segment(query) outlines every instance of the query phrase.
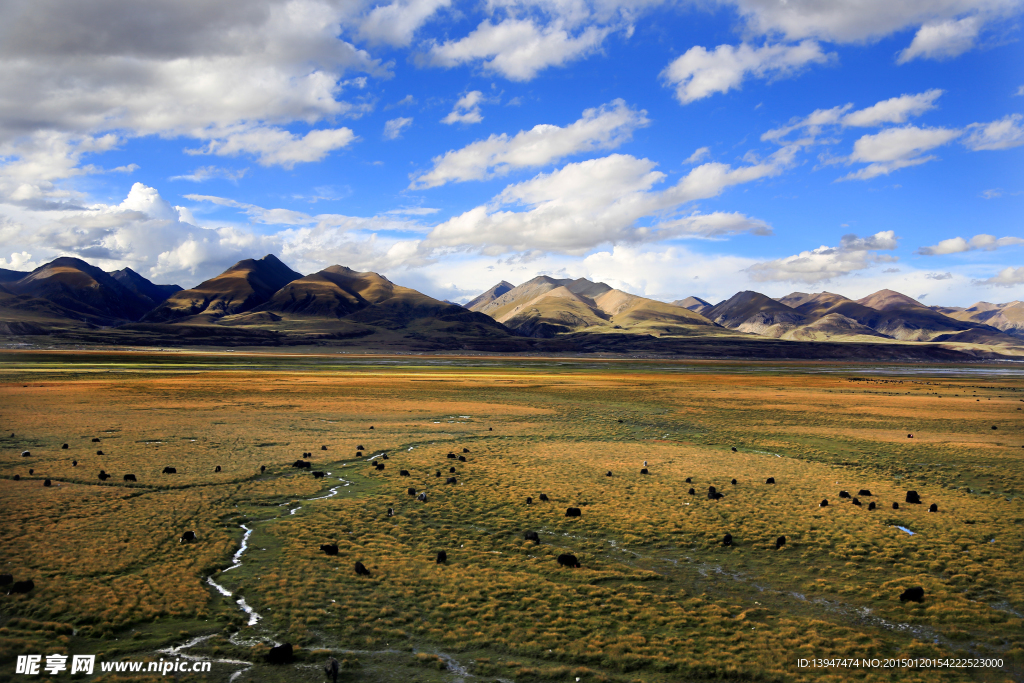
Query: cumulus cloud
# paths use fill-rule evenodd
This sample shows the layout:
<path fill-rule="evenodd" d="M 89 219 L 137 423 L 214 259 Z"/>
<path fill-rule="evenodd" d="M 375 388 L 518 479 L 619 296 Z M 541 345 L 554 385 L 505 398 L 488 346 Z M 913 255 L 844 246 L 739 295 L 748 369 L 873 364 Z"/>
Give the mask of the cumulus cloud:
<path fill-rule="evenodd" d="M 432 45 L 424 58 L 425 64 L 449 68 L 465 64 L 480 64 L 485 71 L 497 73 L 512 81 L 530 81 L 541 71 L 552 66 L 560 66 L 585 56 L 599 49 L 602 42 L 612 29 L 590 25 L 575 35 L 565 28 L 564 22 L 556 20 L 545 26 L 540 26 L 531 19 L 508 18 L 496 24 L 487 19 L 466 37 Z"/>
<path fill-rule="evenodd" d="M 483 119 L 480 106 L 486 99 L 481 91 L 470 91 L 461 97 L 454 106 L 451 112 L 442 119 L 441 122 L 450 125 L 457 123 L 480 123 Z"/>
<path fill-rule="evenodd" d="M 960 136 L 961 130 L 938 128 L 921 128 L 913 126 L 888 129 L 876 134 L 863 136 L 855 142 L 853 152 L 848 159 L 848 163 L 869 163 L 866 167 L 845 176 L 840 180 L 857 179 L 864 180 L 891 173 L 896 170 L 925 163 L 936 158 L 934 155 L 924 155 L 925 152 L 943 145 Z"/>
<path fill-rule="evenodd" d="M 403 117 L 388 120 L 385 124 L 384 129 L 384 138 L 390 140 L 394 140 L 401 137 L 402 131 L 409 127 L 413 122 L 413 118 Z"/>
<path fill-rule="evenodd" d="M 878 252 L 897 249 L 897 238 L 891 229 L 863 238 L 851 234 L 843 236 L 838 247 L 823 246 L 791 256 L 780 259 L 756 263 L 748 268 L 747 272 L 752 280 L 760 282 L 782 281 L 806 283 L 824 283 L 836 278 L 869 268 L 876 264 L 897 261 L 896 257 Z"/>
<path fill-rule="evenodd" d="M 973 48 L 982 25 L 982 19 L 975 15 L 956 20 L 948 20 L 923 25 L 917 32 L 911 44 L 898 55 L 897 63 L 903 64 L 917 58 L 946 59 L 957 56 Z"/>
<path fill-rule="evenodd" d="M 936 107 L 935 102 L 945 91 L 939 89 L 932 89 L 922 93 L 914 94 L 906 94 L 880 101 L 873 105 L 860 110 L 850 111 L 853 107 L 852 103 L 827 109 L 818 109 L 806 117 L 793 119 L 785 126 L 767 131 L 760 137 L 764 141 L 780 141 L 794 131 L 799 131 L 804 137 L 802 144 L 811 144 L 826 128 L 830 129 L 841 130 L 847 127 L 877 127 L 884 124 L 905 123 L 910 117 L 918 116 Z"/>
<path fill-rule="evenodd" d="M 687 159 L 682 162 L 684 164 L 694 164 L 699 162 L 706 158 L 710 157 L 710 148 L 705 146 L 697 149 Z"/>
<path fill-rule="evenodd" d="M 682 237 L 711 237 L 740 232 L 768 233 L 771 229 L 763 222 L 738 214 L 715 213 L 680 216 L 666 215 L 688 202 L 716 196 L 729 187 L 777 174 L 791 159 L 781 154 L 758 164 L 736 168 L 721 163 L 708 163 L 694 169 L 673 186 L 659 192 L 653 189 L 666 178 L 650 160 L 617 154 L 567 165 L 562 168 L 507 187 L 486 206 L 478 206 L 435 227 L 426 240 L 428 245 L 480 250 L 493 255 L 513 251 L 541 250 L 577 254 L 605 243 L 642 243 Z M 651 225 L 639 225 L 641 219 L 655 217 Z"/>
<path fill-rule="evenodd" d="M 980 285 L 1009 287 L 1014 287 L 1020 285 L 1024 285 L 1024 267 L 1007 267 L 994 276 L 983 280 L 975 280 L 973 284 Z"/>
<path fill-rule="evenodd" d="M 739 88 L 747 76 L 776 79 L 789 76 L 807 65 L 815 63 L 825 63 L 835 56 L 824 53 L 816 41 L 806 40 L 794 45 L 776 44 L 766 44 L 758 49 L 745 43 L 738 46 L 720 45 L 711 52 L 700 46 L 693 47 L 669 64 L 660 76 L 666 84 L 675 88 L 676 97 L 680 103 L 685 104 L 720 93 Z"/>
<path fill-rule="evenodd" d="M 1020 114 L 1011 114 L 1002 119 L 988 123 L 975 123 L 967 127 L 968 134 L 963 143 L 972 151 L 987 150 L 1000 150 L 1012 148 L 1024 144 L 1024 117 Z"/>
<path fill-rule="evenodd" d="M 347 146 L 357 138 L 350 128 L 311 130 L 302 137 L 277 127 L 258 126 L 231 133 L 210 141 L 202 148 L 184 150 L 190 154 L 213 154 L 225 156 L 235 156 L 242 153 L 255 155 L 259 164 L 267 167 L 277 165 L 287 169 L 293 168 L 296 163 L 321 161 L 330 152 Z"/>
<path fill-rule="evenodd" d="M 1024 238 L 1008 237 L 997 238 L 993 235 L 979 234 L 966 241 L 963 237 L 957 237 L 944 240 L 933 246 L 922 247 L 916 253 L 923 255 L 945 255 L 976 250 L 992 251 L 1007 246 L 1024 244 Z"/>
<path fill-rule="evenodd" d="M 424 227 L 414 220 L 387 216 L 359 217 L 331 214 L 310 215 L 284 209 L 266 208 L 226 198 L 204 195 L 188 195 L 189 200 L 237 209 L 251 222 L 278 228 L 256 230 L 245 224 L 200 225 L 187 208 L 170 204 L 156 189 L 137 182 L 122 202 L 115 204 L 93 204 L 86 208 L 25 215 L 28 222 L 0 219 L 0 241 L 14 251 L 7 267 L 30 268 L 65 254 L 84 258 L 109 271 L 127 266 L 158 282 L 175 282 L 186 287 L 217 274 L 241 259 L 274 252 L 300 272 L 310 272 L 338 263 L 361 269 L 391 270 L 430 263 L 431 256 L 418 248 Z"/>
<path fill-rule="evenodd" d="M 419 188 L 437 187 L 446 183 L 485 179 L 503 175 L 516 168 L 537 168 L 574 154 L 602 149 L 612 149 L 630 140 L 634 130 L 649 123 L 645 111 L 632 109 L 622 100 L 615 100 L 609 104 L 585 110 L 580 119 L 564 127 L 547 124 L 540 124 L 529 130 L 522 131 L 510 138 L 507 134 L 493 135 L 484 140 L 479 140 L 459 150 L 453 150 L 433 159 L 433 168 L 414 179 L 410 187 Z"/>
<path fill-rule="evenodd" d="M 790 40 L 810 38 L 845 43 L 855 43 L 876 40 L 902 30 L 970 15 L 995 17 L 1015 11 L 1019 6 L 1018 0 L 902 0 L 898 3 L 887 0 L 790 0 L 783 2 L 776 0 L 719 0 L 724 4 L 735 6 L 745 19 L 749 30 L 759 35 L 766 35 L 780 33 Z"/>
<path fill-rule="evenodd" d="M 441 8 L 448 8 L 451 4 L 451 0 L 401 0 L 385 5 L 377 5 L 360 20 L 359 30 L 361 35 L 372 42 L 381 42 L 396 46 L 406 46 L 410 44 L 416 31 Z"/>

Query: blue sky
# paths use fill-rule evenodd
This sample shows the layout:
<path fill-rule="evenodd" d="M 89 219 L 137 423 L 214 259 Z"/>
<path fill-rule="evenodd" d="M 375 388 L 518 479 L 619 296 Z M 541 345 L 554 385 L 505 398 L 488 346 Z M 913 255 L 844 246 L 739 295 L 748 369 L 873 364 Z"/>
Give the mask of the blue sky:
<path fill-rule="evenodd" d="M 0 267 L 29 270 L 59 255 L 77 255 L 110 270 L 127 266 L 158 282 L 191 286 L 241 259 L 273 252 L 305 274 L 336 263 L 379 273 L 439 298 L 464 301 L 502 279 L 517 284 L 540 274 L 601 280 L 631 292 L 669 301 L 693 294 L 715 302 L 746 288 L 777 296 L 793 291 L 834 291 L 856 298 L 886 287 L 944 306 L 1024 299 L 1024 61 L 1021 0 L 707 0 L 699 2 L 548 0 L 341 2 L 298 0 L 133 3 L 38 0 L 3 4 L 0 17 Z"/>

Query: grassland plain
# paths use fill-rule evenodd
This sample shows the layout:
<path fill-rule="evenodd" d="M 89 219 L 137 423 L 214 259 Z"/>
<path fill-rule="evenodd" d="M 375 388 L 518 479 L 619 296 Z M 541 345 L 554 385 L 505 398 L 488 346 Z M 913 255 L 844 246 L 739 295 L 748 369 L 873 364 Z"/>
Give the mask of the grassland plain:
<path fill-rule="evenodd" d="M 4 507 L 0 571 L 37 584 L 29 595 L 0 596 L 0 680 L 12 679 L 16 654 L 97 653 L 107 660 L 169 657 L 159 650 L 192 642 L 182 653 L 218 661 L 208 680 L 313 681 L 323 678 L 317 667 L 332 652 L 350 681 L 583 681 L 790 680 L 1024 681 L 1024 502 L 1024 385 L 1021 374 L 1001 368 L 894 367 L 582 360 L 6 352 L 0 359 L 0 496 Z M 1001 660 L 1002 667 L 973 669 L 800 668 L 800 658 L 977 658 Z M 275 641 L 298 646 L 295 665 L 265 666 L 261 657 Z M 897 596 L 911 585 L 925 588 L 924 603 L 901 603 Z M 306 452 L 323 479 L 290 467 Z M 252 531 L 239 565 L 226 571 L 243 538 L 243 525 Z M 261 618 L 253 625 L 234 601 L 241 596 Z M 837 495 L 870 489 L 860 508 Z M 559 567 L 560 553 L 575 553 L 582 568 Z M 925 505 L 905 504 L 906 490 L 919 491 Z M 208 576 L 235 595 L 226 599 L 205 580 Z M 178 543 L 185 530 L 196 530 L 198 542 Z M 328 542 L 339 545 L 337 557 L 318 552 Z M 370 568 L 369 578 L 354 574 L 356 560 Z M 89 680 L 147 680 L 100 674 Z M 582 517 L 566 518 L 566 507 L 580 507 Z M 529 530 L 538 532 L 540 545 L 523 539 Z M 711 484 L 726 495 L 708 501 Z M 426 504 L 407 492 L 427 492 Z"/>

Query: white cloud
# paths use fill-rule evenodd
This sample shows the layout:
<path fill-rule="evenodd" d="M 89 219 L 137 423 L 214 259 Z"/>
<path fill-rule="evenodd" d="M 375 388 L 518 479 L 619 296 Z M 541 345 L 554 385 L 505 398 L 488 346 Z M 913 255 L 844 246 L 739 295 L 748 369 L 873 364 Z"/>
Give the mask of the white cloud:
<path fill-rule="evenodd" d="M 572 34 L 557 20 L 546 26 L 539 26 L 531 19 L 508 18 L 495 25 L 487 19 L 465 38 L 432 45 L 424 59 L 430 65 L 450 68 L 458 65 L 480 63 L 485 71 L 494 72 L 514 81 L 530 81 L 541 71 L 552 66 L 561 66 L 596 51 L 611 29 L 589 26 L 576 35 Z"/>
<path fill-rule="evenodd" d="M 936 280 L 949 280 L 954 278 L 953 274 L 949 272 L 945 272 L 943 273 L 929 273 L 925 276 L 929 279 Z"/>
<path fill-rule="evenodd" d="M 996 17 L 1017 11 L 1019 7 L 1019 0 L 902 0 L 895 2 L 887 0 L 789 0 L 782 2 L 776 0 L 719 0 L 724 4 L 736 6 L 747 22 L 748 29 L 758 35 L 768 35 L 780 33 L 790 40 L 809 38 L 844 43 L 855 43 L 876 40 L 902 30 L 970 15 Z"/>
<path fill-rule="evenodd" d="M 805 137 L 799 143 L 803 145 L 813 144 L 825 128 L 833 128 L 841 130 L 847 127 L 874 127 L 889 123 L 903 123 L 913 116 L 918 116 L 934 108 L 936 100 L 945 92 L 939 89 L 932 89 L 918 94 L 905 94 L 882 101 L 860 110 L 850 111 L 853 107 L 852 103 L 827 109 L 817 109 L 805 118 L 793 118 L 788 125 L 768 131 L 761 136 L 761 140 L 778 142 L 794 131 L 800 131 Z"/>
<path fill-rule="evenodd" d="M 993 286 L 1012 287 L 1020 285 L 1024 285 L 1024 267 L 1007 267 L 999 272 L 996 276 L 982 280 L 976 280 L 972 284 Z"/>
<path fill-rule="evenodd" d="M 933 246 L 922 247 L 916 253 L 923 255 L 944 255 L 976 250 L 992 251 L 1002 247 L 1024 244 L 1024 239 L 1016 237 L 1007 237 L 997 238 L 991 235 L 979 234 L 969 240 L 959 237 L 943 240 Z"/>
<path fill-rule="evenodd" d="M 694 164 L 699 162 L 706 158 L 710 157 L 710 148 L 705 146 L 706 147 L 701 147 L 694 151 L 687 159 L 682 162 L 684 164 Z"/>
<path fill-rule="evenodd" d="M 289 170 L 297 163 L 319 161 L 332 151 L 345 147 L 357 139 L 352 130 L 348 128 L 312 130 L 301 137 L 281 128 L 258 126 L 230 132 L 225 136 L 210 140 L 204 148 L 184 150 L 190 154 L 213 154 L 232 157 L 244 152 L 256 156 L 258 163 L 264 166 L 280 166 Z"/>
<path fill-rule="evenodd" d="M 510 139 L 507 134 L 493 135 L 484 140 L 479 140 L 459 150 L 453 150 L 433 159 L 434 167 L 413 180 L 411 187 L 420 188 L 436 187 L 446 183 L 485 179 L 503 175 L 513 169 L 541 167 L 570 155 L 602 149 L 612 149 L 630 140 L 634 130 L 649 123 L 645 111 L 632 109 L 622 100 L 616 100 L 607 105 L 585 110 L 580 119 L 564 127 L 542 123 L 529 130 L 521 131 Z"/>
<path fill-rule="evenodd" d="M 945 59 L 957 56 L 973 48 L 983 22 L 979 16 L 975 15 L 956 20 L 946 20 L 921 26 L 910 45 L 900 53 L 896 63 L 903 64 L 916 58 Z"/>
<path fill-rule="evenodd" d="M 1020 85 L 1014 94 L 1014 96 L 1024 96 L 1024 85 Z"/>
<path fill-rule="evenodd" d="M 407 46 L 411 42 L 416 31 L 440 9 L 451 6 L 451 0 L 406 0 L 393 2 L 386 5 L 377 5 L 361 20 L 359 30 L 362 36 L 373 42 L 381 42 L 396 46 Z"/>
<path fill-rule="evenodd" d="M 195 169 L 192 173 L 170 177 L 169 180 L 186 180 L 194 182 L 204 182 L 211 179 L 220 178 L 228 180 L 235 183 L 245 175 L 249 169 L 247 168 L 235 170 L 213 166 L 206 166 Z"/>
<path fill-rule="evenodd" d="M 688 202 L 716 196 L 729 186 L 749 182 L 779 173 L 791 158 L 782 153 L 762 163 L 734 169 L 725 164 L 709 163 L 695 168 L 675 185 L 660 192 L 652 189 L 666 178 L 650 160 L 616 154 L 605 157 L 566 165 L 562 168 L 507 187 L 487 206 L 478 206 L 435 227 L 425 242 L 431 246 L 481 250 L 492 255 L 513 251 L 541 250 L 580 254 L 601 244 L 642 243 L 682 237 L 713 236 L 743 232 L 767 233 L 771 229 L 763 222 L 737 214 L 716 213 L 681 216 L 666 215 Z M 655 216 L 652 225 L 638 225 L 639 220 Z M 526 207 L 523 211 L 510 210 L 516 206 Z"/>
<path fill-rule="evenodd" d="M 669 64 L 661 74 L 661 78 L 669 85 L 675 88 L 677 100 L 684 104 L 739 88 L 745 78 L 749 76 L 774 79 L 786 77 L 811 63 L 825 63 L 835 56 L 825 54 L 818 43 L 810 39 L 793 45 L 776 44 L 755 48 L 745 43 L 738 46 L 720 45 L 711 52 L 700 46 L 693 47 Z"/>
<path fill-rule="evenodd" d="M 481 103 L 487 100 L 481 91 L 472 91 L 467 93 L 458 100 L 450 113 L 443 118 L 440 122 L 450 125 L 456 123 L 466 123 L 470 124 L 482 122 L 483 118 L 480 107 Z"/>
<path fill-rule="evenodd" d="M 966 129 L 970 132 L 964 141 L 965 146 L 974 151 L 987 150 L 1004 150 L 1024 144 L 1024 117 L 1020 114 L 1011 114 L 999 120 L 984 124 L 980 123 L 971 124 Z"/>
<path fill-rule="evenodd" d="M 931 89 L 922 93 L 911 95 L 907 94 L 881 101 L 870 107 L 849 113 L 842 118 L 841 123 L 846 126 L 867 127 L 873 127 L 888 123 L 904 124 L 910 116 L 918 116 L 936 107 L 935 102 L 945 91 L 938 89 Z"/>
<path fill-rule="evenodd" d="M 943 145 L 960 136 L 962 132 L 954 129 L 936 128 L 919 128 L 915 126 L 886 129 L 876 134 L 863 136 L 855 142 L 853 152 L 848 159 L 848 163 L 868 163 L 869 165 L 842 178 L 842 180 L 853 179 L 865 180 L 881 175 L 886 175 L 896 170 L 925 163 L 936 158 L 934 155 L 922 156 L 925 152 Z"/>
<path fill-rule="evenodd" d="M 752 280 L 760 282 L 781 281 L 807 283 L 821 283 L 869 268 L 876 264 L 897 261 L 895 257 L 877 252 L 894 250 L 898 245 L 894 231 L 884 231 L 865 238 L 859 238 L 855 235 L 842 236 L 839 247 L 822 246 L 816 249 L 802 252 L 796 255 L 770 261 L 756 263 L 747 269 Z"/>
<path fill-rule="evenodd" d="M 408 117 L 401 117 L 389 120 L 385 123 L 384 130 L 384 138 L 390 140 L 394 140 L 401 137 L 402 132 L 412 124 L 413 119 Z"/>

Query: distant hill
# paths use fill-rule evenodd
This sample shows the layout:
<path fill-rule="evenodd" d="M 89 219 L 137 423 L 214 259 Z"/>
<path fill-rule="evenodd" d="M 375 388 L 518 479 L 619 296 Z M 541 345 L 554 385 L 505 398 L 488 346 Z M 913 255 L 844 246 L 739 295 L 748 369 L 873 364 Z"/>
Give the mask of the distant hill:
<path fill-rule="evenodd" d="M 115 324 L 119 322 L 139 320 L 152 306 L 152 302 L 140 296 L 106 272 L 80 259 L 69 257 L 61 257 L 36 269 L 16 281 L 4 283 L 5 289 L 14 294 L 42 299 L 99 324 Z"/>
<path fill-rule="evenodd" d="M 573 332 L 634 334 L 641 333 L 657 336 L 664 334 L 693 334 L 692 327 L 714 327 L 706 318 L 683 307 L 637 296 L 615 289 L 604 283 L 596 283 L 586 279 L 557 279 L 546 276 L 539 276 L 493 297 L 488 302 L 475 305 L 474 309 L 486 314 L 521 335 L 545 338 Z M 488 291 L 496 293 L 503 287 L 500 283 Z"/>
<path fill-rule="evenodd" d="M 752 291 L 743 291 L 706 311 L 705 316 L 717 324 L 730 329 L 778 338 L 793 329 L 808 322 L 807 318 L 791 308 L 760 293 Z"/>
<path fill-rule="evenodd" d="M 503 281 L 492 287 L 464 305 L 465 308 L 475 311 L 479 311 L 485 306 L 491 302 L 514 288 L 513 284 Z"/>
<path fill-rule="evenodd" d="M 972 322 L 988 325 L 1008 334 L 1024 338 L 1024 302 L 1015 301 L 996 305 L 986 302 L 979 302 L 967 308 L 933 307 L 931 308 L 952 318 L 966 322 Z"/>
<path fill-rule="evenodd" d="M 163 303 L 166 299 L 177 292 L 182 291 L 181 287 L 175 284 L 167 285 L 159 285 L 152 282 L 128 267 L 108 273 L 117 281 L 140 297 L 149 302 L 151 308 Z"/>
<path fill-rule="evenodd" d="M 201 323 L 210 322 L 224 316 L 246 312 L 266 302 L 280 289 L 287 284 L 302 277 L 283 263 L 271 253 L 260 259 L 246 259 L 237 263 L 221 274 L 193 288 L 180 291 L 172 295 L 145 316 L 145 322 L 170 322 L 188 320 Z"/>
<path fill-rule="evenodd" d="M 259 259 L 246 259 L 191 289 L 154 284 L 128 267 L 110 274 L 77 258 L 63 257 L 27 273 L 0 269 L 0 336 L 35 338 L 49 334 L 56 341 L 78 344 L 191 345 L 234 347 L 297 345 L 326 345 L 381 352 L 468 350 L 475 352 L 618 353 L 709 358 L 810 358 L 863 360 L 922 360 L 941 361 L 1024 356 L 1024 302 L 978 303 L 970 308 L 927 306 L 899 292 L 884 290 L 855 301 L 834 292 L 794 292 L 777 300 L 753 291 L 740 292 L 716 305 L 694 296 L 670 303 L 635 295 L 586 278 L 566 279 L 539 276 L 517 286 L 503 280 L 464 306 L 436 299 L 373 272 L 360 272 L 338 264 L 303 277 L 271 254 Z"/>
<path fill-rule="evenodd" d="M 28 272 L 18 271 L 0 268 L 0 284 L 8 282 L 14 282 L 24 277 L 29 274 Z"/>
<path fill-rule="evenodd" d="M 697 297 L 690 296 L 685 299 L 673 301 L 671 305 L 679 306 L 700 314 L 704 315 L 707 310 L 713 308 L 713 304 Z"/>

